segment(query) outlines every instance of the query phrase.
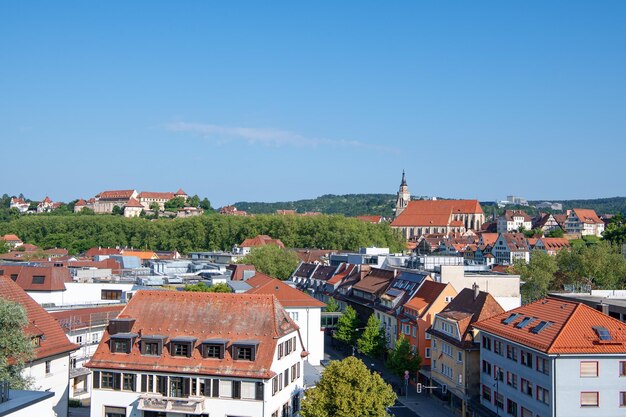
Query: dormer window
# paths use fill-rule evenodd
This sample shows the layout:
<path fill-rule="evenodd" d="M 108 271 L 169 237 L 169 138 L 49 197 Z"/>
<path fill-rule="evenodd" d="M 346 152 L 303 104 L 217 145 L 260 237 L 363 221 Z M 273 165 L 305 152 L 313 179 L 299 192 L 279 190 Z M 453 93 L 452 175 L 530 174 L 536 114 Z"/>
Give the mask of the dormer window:
<path fill-rule="evenodd" d="M 170 340 L 170 354 L 173 356 L 191 357 L 192 350 L 194 344 L 197 339 L 193 337 L 177 337 Z"/>
<path fill-rule="evenodd" d="M 147 336 L 142 336 L 141 345 L 140 347 L 142 355 L 159 356 L 162 354 L 163 346 L 165 339 L 167 339 L 167 336 L 157 335 L 151 335 Z"/>
<path fill-rule="evenodd" d="M 237 360 L 250 361 L 254 361 L 256 357 L 256 352 L 259 342 L 255 340 L 245 340 L 233 343 L 232 351 L 232 355 L 233 359 Z"/>
<path fill-rule="evenodd" d="M 135 333 L 118 333 L 111 336 L 110 347 L 111 353 L 125 353 L 127 354 L 131 352 L 133 342 L 138 335 Z"/>
<path fill-rule="evenodd" d="M 228 340 L 224 339 L 207 339 L 202 342 L 201 349 L 202 354 L 203 358 L 208 358 L 223 359 L 224 357 L 225 350 Z"/>

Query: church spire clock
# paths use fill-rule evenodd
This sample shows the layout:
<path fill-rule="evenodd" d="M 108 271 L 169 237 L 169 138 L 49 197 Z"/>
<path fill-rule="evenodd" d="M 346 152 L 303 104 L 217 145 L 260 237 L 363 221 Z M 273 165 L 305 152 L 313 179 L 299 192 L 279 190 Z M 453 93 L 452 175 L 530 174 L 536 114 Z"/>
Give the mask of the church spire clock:
<path fill-rule="evenodd" d="M 402 176 L 402 180 L 397 195 L 395 211 L 395 217 L 398 217 L 404 210 L 408 205 L 411 198 L 406 179 L 405 175 L 405 171 L 403 169 Z"/>

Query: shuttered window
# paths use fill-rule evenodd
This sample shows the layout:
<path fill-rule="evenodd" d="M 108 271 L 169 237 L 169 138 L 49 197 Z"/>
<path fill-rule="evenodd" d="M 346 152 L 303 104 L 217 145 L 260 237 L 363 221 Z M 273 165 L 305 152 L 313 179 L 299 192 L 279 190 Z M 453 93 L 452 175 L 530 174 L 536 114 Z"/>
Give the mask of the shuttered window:
<path fill-rule="evenodd" d="M 599 393 L 597 392 L 581 392 L 580 397 L 580 403 L 581 407 L 598 407 L 599 405 Z"/>
<path fill-rule="evenodd" d="M 581 361 L 580 366 L 580 377 L 597 377 L 598 375 L 598 362 L 596 361 Z"/>

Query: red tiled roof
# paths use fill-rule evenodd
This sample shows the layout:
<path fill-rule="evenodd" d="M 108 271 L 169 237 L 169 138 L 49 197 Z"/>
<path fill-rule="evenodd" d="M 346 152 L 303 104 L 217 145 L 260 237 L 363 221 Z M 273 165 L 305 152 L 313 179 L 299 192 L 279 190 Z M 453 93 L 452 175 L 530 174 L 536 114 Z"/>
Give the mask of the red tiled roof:
<path fill-rule="evenodd" d="M 564 238 L 545 238 L 545 237 L 540 239 L 542 242 L 546 250 L 552 250 L 550 251 L 560 250 L 565 248 L 569 248 L 571 245 L 568 239 Z"/>
<path fill-rule="evenodd" d="M 552 298 L 545 298 L 498 315 L 476 324 L 476 328 L 505 338 L 546 353 L 563 354 L 585 353 L 594 354 L 625 353 L 626 349 L 626 324 L 583 304 Z M 609 332 L 612 340 L 608 341 L 601 341 L 593 328 L 597 326 L 605 327 Z M 526 317 L 535 319 L 522 329 L 516 326 Z M 541 331 L 534 333 L 536 326 L 542 321 L 551 323 Z M 503 320 L 516 313 L 521 315 L 508 324 L 504 324 Z"/>
<path fill-rule="evenodd" d="M 444 284 L 429 280 L 425 280 L 420 287 L 411 300 L 405 303 L 404 307 L 412 309 L 419 312 L 420 316 L 423 310 L 436 300 L 449 284 Z"/>
<path fill-rule="evenodd" d="M 126 200 L 130 199 L 135 192 L 135 190 L 111 190 L 109 191 L 104 191 L 100 193 L 97 197 L 101 200 Z"/>
<path fill-rule="evenodd" d="M 80 199 L 75 203 L 75 207 L 86 206 L 86 204 L 87 204 L 85 200 L 81 198 L 82 199 Z"/>
<path fill-rule="evenodd" d="M 143 206 L 139 201 L 134 198 L 130 198 L 127 203 L 125 203 L 123 207 L 139 207 L 143 208 Z"/>
<path fill-rule="evenodd" d="M 123 250 L 122 253 L 123 256 L 134 256 L 140 258 L 142 261 L 155 259 L 159 259 L 158 255 L 153 251 L 141 251 L 127 250 Z"/>
<path fill-rule="evenodd" d="M 471 337 L 469 331 L 474 323 L 481 321 L 499 314 L 505 311 L 490 293 L 479 291 L 478 296 L 474 298 L 474 289 L 466 288 L 459 292 L 456 296 L 438 315 L 445 318 L 458 322 L 461 340 L 465 342 L 471 342 Z"/>
<path fill-rule="evenodd" d="M 71 282 L 73 281 L 68 269 L 65 267 L 43 266 L 7 265 L 0 265 L 0 271 L 4 271 L 0 275 L 4 274 L 6 276 L 17 275 L 16 284 L 26 291 L 65 291 L 65 282 Z M 33 278 L 39 276 L 43 276 L 43 283 L 34 283 Z"/>
<path fill-rule="evenodd" d="M 483 212 L 478 200 L 413 200 L 408 203 L 408 205 L 400 215 L 392 222 L 392 226 L 443 226 L 448 224 L 452 214 L 482 214 Z"/>
<path fill-rule="evenodd" d="M 85 256 L 93 258 L 93 257 L 97 256 L 116 255 L 121 254 L 121 250 L 116 248 L 105 248 L 95 247 L 89 249 L 85 252 Z"/>
<path fill-rule="evenodd" d="M 513 232 L 509 233 L 501 233 L 501 237 L 503 238 L 507 245 L 510 251 L 514 252 L 519 251 L 530 251 L 529 244 L 527 239 L 523 233 Z"/>
<path fill-rule="evenodd" d="M 286 247 L 280 239 L 274 239 L 269 236 L 265 235 L 258 235 L 257 237 L 245 239 L 241 244 L 240 247 L 253 247 L 264 246 L 269 244 L 273 244 L 282 248 Z"/>
<path fill-rule="evenodd" d="M 483 244 L 485 245 L 489 245 L 493 246 L 495 243 L 498 237 L 498 233 L 489 233 L 485 232 L 480 235 L 482 239 Z"/>
<path fill-rule="evenodd" d="M 603 224 L 602 220 L 598 217 L 595 211 L 591 209 L 586 209 L 576 208 L 572 210 L 576 215 L 581 222 L 589 224 Z"/>
<path fill-rule="evenodd" d="M 273 295 L 249 294 L 229 294 L 194 292 L 156 291 L 141 290 L 136 293 L 119 316 L 136 319 L 130 331 L 140 335 L 163 335 L 171 338 L 184 336 L 196 338 L 191 357 L 172 357 L 166 348 L 160 357 L 140 355 L 138 340 L 133 344 L 131 354 L 110 353 L 109 344 L 110 336 L 107 330 L 90 362 L 86 366 L 91 368 L 133 370 L 145 370 L 153 372 L 195 373 L 205 375 L 225 375 L 232 377 L 270 378 L 276 374 L 270 370 L 275 354 L 277 339 L 299 329 Z M 197 346 L 205 339 L 219 338 L 229 340 L 224 359 L 203 359 Z M 254 339 L 259 342 L 254 361 L 232 360 L 229 347 L 235 342 Z"/>
<path fill-rule="evenodd" d="M 327 281 L 328 284 L 333 285 L 334 285 L 340 282 L 347 276 L 351 274 L 356 270 L 358 269 L 358 265 L 346 264 L 341 264 L 345 266 L 337 273 Z"/>
<path fill-rule="evenodd" d="M 237 264 L 229 264 L 226 268 L 232 271 L 231 280 L 236 281 L 244 281 L 244 271 L 256 271 L 255 265 Z"/>
<path fill-rule="evenodd" d="M 451 216 L 449 211 L 447 214 L 405 214 L 406 210 L 397 217 L 397 218 L 392 221 L 391 226 L 396 227 L 401 227 L 405 226 L 414 227 L 445 227 L 449 225 Z"/>
<path fill-rule="evenodd" d="M 174 193 L 170 192 L 142 192 L 137 195 L 138 200 L 139 199 L 145 198 L 156 199 L 169 200 L 174 199 L 176 195 Z"/>
<path fill-rule="evenodd" d="M 245 282 L 253 287 L 245 293 L 248 294 L 273 294 L 284 307 L 325 307 L 324 303 L 312 297 L 307 294 L 292 287 L 277 279 L 258 272 Z"/>
<path fill-rule="evenodd" d="M 522 217 L 524 222 L 531 222 L 531 218 L 528 214 L 521 210 L 506 210 L 504 214 L 505 219 L 508 221 L 513 221 L 514 217 Z"/>
<path fill-rule="evenodd" d="M 183 188 L 179 188 L 177 192 L 174 194 L 177 196 L 185 196 L 188 194 L 181 189 Z"/>
<path fill-rule="evenodd" d="M 114 318 L 122 311 L 125 305 L 120 304 L 118 305 L 112 305 L 88 308 L 74 309 L 52 312 L 50 314 L 60 325 L 66 332 L 91 326 L 107 324 L 109 319 Z"/>
<path fill-rule="evenodd" d="M 49 313 L 48 313 L 37 303 L 21 288 L 7 276 L 0 276 L 0 297 L 20 304 L 24 309 L 27 315 L 29 324 L 25 330 L 32 336 L 42 336 L 40 342 L 40 346 L 34 349 L 36 359 L 41 359 L 78 349 L 78 346 L 70 342 L 59 325 Z"/>
<path fill-rule="evenodd" d="M 305 263 L 318 262 L 318 263 L 322 262 L 325 257 L 327 258 L 329 254 L 338 252 L 333 250 L 313 249 L 293 249 L 293 250 L 301 261 Z"/>
<path fill-rule="evenodd" d="M 564 226 L 567 219 L 567 215 L 565 214 L 554 214 L 553 216 L 556 221 L 559 225 Z"/>
<path fill-rule="evenodd" d="M 6 234 L 0 238 L 2 240 L 9 242 L 21 242 L 21 240 L 17 235 L 13 234 Z"/>

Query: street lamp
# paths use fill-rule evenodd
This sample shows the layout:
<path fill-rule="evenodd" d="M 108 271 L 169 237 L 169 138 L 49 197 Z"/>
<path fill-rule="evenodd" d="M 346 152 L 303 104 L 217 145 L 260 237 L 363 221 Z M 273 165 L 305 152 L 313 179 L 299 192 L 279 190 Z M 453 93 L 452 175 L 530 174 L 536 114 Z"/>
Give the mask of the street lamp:
<path fill-rule="evenodd" d="M 495 388 L 495 400 L 494 402 L 496 406 L 496 413 L 498 417 L 499 417 L 498 397 L 498 392 L 499 384 L 498 375 L 499 371 L 494 375 L 494 379 L 495 383 L 493 385 Z"/>

